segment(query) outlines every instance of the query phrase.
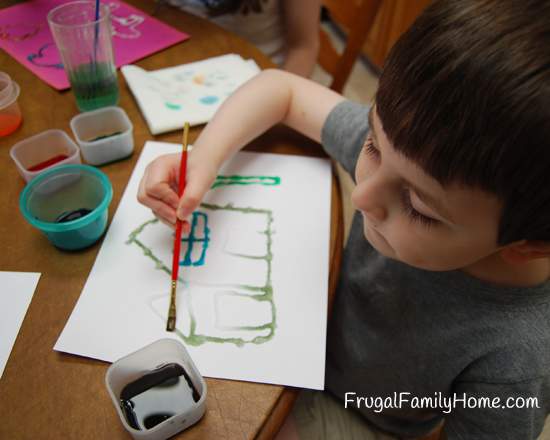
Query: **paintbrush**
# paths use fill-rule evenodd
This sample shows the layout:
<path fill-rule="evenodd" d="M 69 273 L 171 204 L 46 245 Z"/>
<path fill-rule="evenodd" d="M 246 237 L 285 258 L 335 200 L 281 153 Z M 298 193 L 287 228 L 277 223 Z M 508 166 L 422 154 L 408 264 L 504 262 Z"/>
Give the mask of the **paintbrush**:
<path fill-rule="evenodd" d="M 99 24 L 97 23 L 99 20 L 100 5 L 100 1 L 96 0 L 95 3 L 95 10 L 94 19 L 95 23 L 94 30 L 94 62 L 95 60 L 97 49 L 97 44 L 99 28 Z"/>
<path fill-rule="evenodd" d="M 100 0 L 95 0 L 95 10 L 94 19 L 95 23 L 94 28 L 94 44 L 92 58 L 92 70 L 94 77 L 91 84 L 90 90 L 88 90 L 88 99 L 95 99 L 95 88 L 97 87 L 96 82 L 98 76 L 97 73 L 97 54 L 98 40 L 99 26 L 98 22 L 99 20 L 100 4 Z"/>
<path fill-rule="evenodd" d="M 172 267 L 171 286 L 170 302 L 166 330 L 169 331 L 174 331 L 176 322 L 176 290 L 178 277 L 182 227 L 182 221 L 177 217 L 176 222 Z M 183 136 L 183 148 L 180 161 L 180 166 L 178 192 L 178 196 L 181 198 L 184 192 L 185 187 L 187 160 L 189 123 L 185 121 Z"/>

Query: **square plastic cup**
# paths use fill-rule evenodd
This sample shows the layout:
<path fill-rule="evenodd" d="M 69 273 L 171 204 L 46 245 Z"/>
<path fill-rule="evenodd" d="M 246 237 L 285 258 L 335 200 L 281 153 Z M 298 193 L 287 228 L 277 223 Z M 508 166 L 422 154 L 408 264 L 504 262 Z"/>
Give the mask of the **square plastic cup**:
<path fill-rule="evenodd" d="M 22 121 L 21 112 L 17 101 L 20 91 L 19 85 L 11 79 L 9 75 L 3 72 L 0 72 L 0 137 L 9 135 L 18 128 Z"/>
<path fill-rule="evenodd" d="M 137 440 L 164 440 L 189 427 L 198 422 L 204 414 L 206 409 L 207 387 L 205 382 L 183 344 L 173 339 L 164 338 L 152 343 L 116 361 L 108 368 L 105 379 L 107 389 L 124 428 Z M 183 369 L 186 374 L 159 383 L 158 375 L 166 367 L 175 365 Z M 138 390 L 139 394 L 132 392 L 128 400 L 123 399 L 129 385 L 141 379 L 140 388 L 146 382 L 150 388 L 142 388 Z M 157 418 L 156 423 L 147 423 L 147 413 Z M 145 396 L 146 392 L 151 398 L 148 406 Z M 193 393 L 189 388 L 189 384 L 195 389 Z M 123 407 L 124 402 L 129 405 Z"/>
<path fill-rule="evenodd" d="M 113 193 L 111 183 L 105 174 L 96 168 L 86 165 L 69 164 L 56 167 L 42 173 L 26 185 L 20 196 L 20 210 L 27 221 L 45 234 L 52 244 L 59 248 L 69 250 L 81 249 L 89 246 L 96 242 L 105 232 L 108 218 L 108 207 L 112 199 Z"/>
<path fill-rule="evenodd" d="M 117 105 L 119 93 L 112 44 L 112 32 L 110 12 L 109 7 L 105 4 L 100 4 L 98 18 L 96 19 L 95 1 L 75 1 L 63 4 L 51 10 L 48 14 L 48 23 L 68 77 L 75 97 L 78 108 L 82 111 L 87 111 L 107 106 Z"/>
<path fill-rule="evenodd" d="M 50 129 L 16 143 L 10 150 L 10 156 L 15 163 L 21 176 L 28 182 L 41 173 L 56 166 L 67 164 L 81 164 L 78 146 L 74 143 L 64 131 L 57 129 Z"/>
<path fill-rule="evenodd" d="M 124 110 L 118 107 L 108 107 L 80 114 L 71 119 L 70 125 L 75 138 L 80 147 L 83 156 L 86 162 L 93 165 L 100 165 L 127 157 L 132 154 L 134 145 L 133 136 L 133 127 L 127 115 Z"/>

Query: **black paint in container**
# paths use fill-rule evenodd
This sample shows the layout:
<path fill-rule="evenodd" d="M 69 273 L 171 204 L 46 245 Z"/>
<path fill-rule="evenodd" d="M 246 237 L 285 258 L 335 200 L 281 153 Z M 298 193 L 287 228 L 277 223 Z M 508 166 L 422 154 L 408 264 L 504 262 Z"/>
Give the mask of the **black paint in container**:
<path fill-rule="evenodd" d="M 165 440 L 200 421 L 206 411 L 207 385 L 183 344 L 173 338 L 163 338 L 119 359 L 108 368 L 105 379 L 107 388 L 122 424 L 135 440 Z"/>
<path fill-rule="evenodd" d="M 140 430 L 149 429 L 178 414 L 185 412 L 200 400 L 200 395 L 191 380 L 188 374 L 182 366 L 176 363 L 170 363 L 161 366 L 125 386 L 122 390 L 120 396 L 120 405 L 127 422 L 132 428 Z"/>

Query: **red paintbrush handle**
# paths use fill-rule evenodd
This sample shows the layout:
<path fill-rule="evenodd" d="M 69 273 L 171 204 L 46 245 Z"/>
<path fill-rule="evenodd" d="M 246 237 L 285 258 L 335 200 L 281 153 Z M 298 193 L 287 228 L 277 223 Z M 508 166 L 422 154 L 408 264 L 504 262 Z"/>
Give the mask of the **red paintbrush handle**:
<path fill-rule="evenodd" d="M 172 281 L 176 281 L 178 277 L 179 265 L 181 242 L 182 223 L 179 219 L 176 224 L 176 229 L 175 233 L 174 246 L 172 266 Z"/>
<path fill-rule="evenodd" d="M 178 279 L 179 263 L 181 243 L 182 221 L 178 219 L 176 221 L 176 229 L 175 233 L 174 246 L 172 266 L 172 280 L 174 281 Z M 185 187 L 187 162 L 187 151 L 183 150 L 180 162 L 179 184 L 178 187 L 178 194 L 181 199 L 182 194 L 183 195 Z"/>

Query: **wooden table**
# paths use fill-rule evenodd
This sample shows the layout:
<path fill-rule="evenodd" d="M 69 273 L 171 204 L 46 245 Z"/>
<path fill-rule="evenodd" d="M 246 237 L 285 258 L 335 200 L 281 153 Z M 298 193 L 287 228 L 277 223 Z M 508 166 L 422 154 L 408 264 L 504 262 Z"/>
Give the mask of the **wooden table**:
<path fill-rule="evenodd" d="M 63 252 L 53 247 L 44 236 L 25 221 L 18 209 L 18 198 L 24 184 L 9 156 L 9 148 L 18 141 L 49 128 L 60 128 L 71 134 L 68 120 L 78 112 L 71 92 L 56 92 L 2 51 L 0 55 L 0 70 L 5 71 L 21 85 L 20 104 L 24 118 L 23 124 L 15 133 L 0 139 L 0 185 L 2 189 L 0 208 L 0 270 L 42 272 L 40 280 L 0 383 L 0 439 L 126 439 L 130 437 L 122 427 L 105 388 L 104 378 L 108 364 L 102 362 L 56 352 L 52 348 L 74 307 L 100 248 L 100 243 L 80 252 Z M 293 403 L 297 391 L 280 386 L 207 378 L 208 390 L 207 411 L 202 422 L 176 437 L 186 439 L 265 439 L 273 437 Z M 147 70 L 186 63 L 226 53 L 237 53 L 246 58 L 253 58 L 262 67 L 272 67 L 270 60 L 247 42 L 205 21 L 183 13 L 165 5 L 156 17 L 167 23 L 190 34 L 192 38 L 136 63 Z M 175 132 L 153 137 L 149 132 L 145 122 L 120 74 L 121 99 L 119 105 L 124 108 L 133 123 L 136 149 L 131 159 L 101 167 L 113 184 L 114 195 L 110 211 L 111 220 L 145 141 L 153 139 L 170 142 L 180 142 L 181 132 Z M 288 129 L 275 127 L 248 146 L 249 150 L 316 156 L 324 156 L 317 144 Z M 337 180 L 333 178 L 330 287 L 333 293 L 340 263 L 343 225 L 340 194 Z M 130 3 L 148 13 L 152 12 L 154 3 L 144 0 L 131 0 Z M 196 138 L 202 127 L 191 129 L 190 142 Z M 16 2 L 2 0 L 0 7 L 6 7 Z"/>

